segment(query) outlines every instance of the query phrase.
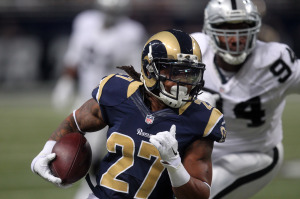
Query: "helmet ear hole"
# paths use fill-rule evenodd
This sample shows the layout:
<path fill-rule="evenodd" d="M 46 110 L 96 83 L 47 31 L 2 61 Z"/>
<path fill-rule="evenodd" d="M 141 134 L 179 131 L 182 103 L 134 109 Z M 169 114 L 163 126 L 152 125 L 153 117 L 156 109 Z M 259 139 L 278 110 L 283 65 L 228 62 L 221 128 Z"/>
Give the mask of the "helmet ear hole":
<path fill-rule="evenodd" d="M 152 78 L 157 76 L 155 75 L 153 66 L 150 64 L 148 60 L 144 60 L 143 67 L 144 72 L 147 78 L 151 79 Z"/>
<path fill-rule="evenodd" d="M 148 78 L 152 77 L 150 75 L 150 73 L 148 70 L 148 66 L 149 64 L 148 60 L 144 59 L 143 62 L 143 69 L 145 74 Z"/>

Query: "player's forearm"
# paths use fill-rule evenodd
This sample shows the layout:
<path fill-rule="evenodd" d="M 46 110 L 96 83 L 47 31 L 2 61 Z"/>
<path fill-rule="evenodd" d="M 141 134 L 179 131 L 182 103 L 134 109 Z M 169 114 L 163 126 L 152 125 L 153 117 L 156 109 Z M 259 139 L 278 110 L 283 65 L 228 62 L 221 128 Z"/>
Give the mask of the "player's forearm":
<path fill-rule="evenodd" d="M 76 127 L 76 123 L 74 121 L 73 114 L 70 114 L 67 118 L 63 120 L 63 121 L 59 126 L 52 134 L 49 139 L 49 140 L 53 140 L 57 141 L 61 139 L 60 138 L 69 133 L 78 132 L 79 132 L 78 128 Z"/>
<path fill-rule="evenodd" d="M 68 116 L 53 133 L 49 139 L 49 140 L 53 140 L 57 141 L 61 139 L 60 138 L 69 133 L 77 132 L 81 133 L 90 132 L 94 132 L 100 130 L 106 126 L 106 124 L 103 120 L 100 109 L 98 103 L 92 98 L 86 102 L 78 109 L 73 111 L 73 113 Z"/>
<path fill-rule="evenodd" d="M 209 198 L 210 192 L 210 185 L 206 182 L 201 180 L 201 179 L 193 177 L 186 169 L 182 163 L 181 163 L 176 167 L 165 165 L 167 169 L 168 173 L 175 196 L 179 199 L 190 199 L 188 198 L 195 199 L 193 198 L 201 199 L 205 199 Z"/>
<path fill-rule="evenodd" d="M 185 184 L 179 187 L 173 187 L 173 191 L 177 199 L 196 199 L 194 198 L 201 199 L 208 199 L 210 194 L 210 186 L 204 182 L 198 179 L 191 177 L 189 181 Z"/>

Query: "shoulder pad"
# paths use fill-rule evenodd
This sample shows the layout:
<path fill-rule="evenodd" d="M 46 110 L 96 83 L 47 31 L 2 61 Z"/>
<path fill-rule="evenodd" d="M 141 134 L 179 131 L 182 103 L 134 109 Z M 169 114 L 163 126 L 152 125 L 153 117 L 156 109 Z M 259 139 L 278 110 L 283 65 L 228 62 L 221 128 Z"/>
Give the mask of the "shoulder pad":
<path fill-rule="evenodd" d="M 103 105 L 112 106 L 118 105 L 119 104 L 130 97 L 142 84 L 142 82 L 136 81 L 127 75 L 116 74 L 112 74 L 108 76 L 107 76 L 101 80 L 99 86 L 93 90 L 92 96 L 97 102 Z"/>
<path fill-rule="evenodd" d="M 87 10 L 82 12 L 77 15 L 76 16 L 73 22 L 73 30 L 80 31 L 86 30 L 88 28 L 92 27 L 92 29 L 96 29 L 94 28 L 102 25 L 104 18 L 103 14 L 96 10 Z"/>
<path fill-rule="evenodd" d="M 210 45 L 210 40 L 209 36 L 208 36 L 205 34 L 201 32 L 195 32 L 197 33 L 192 33 L 191 35 L 198 43 L 201 49 L 202 56 L 205 56 L 205 54 L 207 51 Z"/>
<path fill-rule="evenodd" d="M 223 115 L 218 109 L 214 108 L 213 108 L 210 115 L 208 123 L 204 131 L 204 133 L 203 137 L 208 137 L 220 143 L 225 141 L 227 132 L 226 131 L 225 126 L 225 122 L 223 116 Z"/>
<path fill-rule="evenodd" d="M 145 39 L 146 30 L 145 30 L 143 25 L 140 22 L 136 21 L 133 20 L 127 17 L 123 17 L 122 19 L 122 23 L 119 24 L 122 29 L 121 28 L 122 32 L 126 35 L 126 39 L 128 36 L 129 40 L 132 40 L 133 42 L 139 40 L 140 38 Z"/>
<path fill-rule="evenodd" d="M 224 117 L 222 113 L 217 109 L 213 107 L 209 104 L 203 101 L 199 100 L 195 100 L 191 105 L 189 109 L 186 114 L 190 115 L 190 119 L 193 120 L 197 120 L 197 122 L 193 122 L 199 127 L 196 128 L 200 128 L 200 131 L 203 132 L 202 137 L 207 137 L 217 142 L 224 142 L 226 137 L 226 133 Z"/>
<path fill-rule="evenodd" d="M 267 67 L 279 59 L 287 59 L 284 57 L 288 56 L 289 58 L 289 50 L 288 52 L 289 47 L 286 45 L 281 43 L 275 42 L 270 42 L 268 43 L 260 41 L 257 41 L 257 44 L 255 50 L 251 53 L 253 54 L 249 57 L 249 61 L 253 63 L 252 65 L 257 68 L 262 68 Z"/>

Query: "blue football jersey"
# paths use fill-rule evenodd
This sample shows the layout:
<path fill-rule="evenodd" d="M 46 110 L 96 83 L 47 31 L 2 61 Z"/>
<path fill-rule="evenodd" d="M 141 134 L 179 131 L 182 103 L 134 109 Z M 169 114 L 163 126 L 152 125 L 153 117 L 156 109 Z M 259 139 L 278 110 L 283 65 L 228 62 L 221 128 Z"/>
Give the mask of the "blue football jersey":
<path fill-rule="evenodd" d="M 173 198 L 173 194 L 168 174 L 166 170 L 160 161 L 161 159 L 158 150 L 149 141 L 150 136 L 162 131 L 169 131 L 172 124 L 176 124 L 176 138 L 178 141 L 178 150 L 182 158 L 187 147 L 196 140 L 206 137 L 218 142 L 224 142 L 226 134 L 225 125 L 222 113 L 205 102 L 199 101 L 189 102 L 179 109 L 167 108 L 153 113 L 145 104 L 139 88 L 144 85 L 141 82 L 135 81 L 127 75 L 113 74 L 104 78 L 100 83 L 98 87 L 93 90 L 92 96 L 99 104 L 103 118 L 109 127 L 107 134 L 107 147 L 108 153 L 101 162 L 99 171 L 97 177 L 96 195 L 100 198 L 120 199 L 129 198 L 165 198 L 163 199 Z"/>

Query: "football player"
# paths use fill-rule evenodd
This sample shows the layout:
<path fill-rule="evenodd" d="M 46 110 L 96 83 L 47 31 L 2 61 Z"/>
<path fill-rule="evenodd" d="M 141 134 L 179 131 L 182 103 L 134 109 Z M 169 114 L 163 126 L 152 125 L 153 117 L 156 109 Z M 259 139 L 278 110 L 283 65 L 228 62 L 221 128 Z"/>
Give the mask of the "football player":
<path fill-rule="evenodd" d="M 202 62 L 202 57 L 200 48 L 196 41 L 189 35 L 179 30 L 172 29 L 155 34 L 146 42 L 142 54 L 142 60 L 141 74 L 137 73 L 132 67 L 121 67 L 131 76 L 120 74 L 111 74 L 102 79 L 98 87 L 93 90 L 91 99 L 86 102 L 78 109 L 73 111 L 50 137 L 40 154 L 32 162 L 31 167 L 33 172 L 55 184 L 60 185 L 61 179 L 53 176 L 49 170 L 48 164 L 55 156 L 51 151 L 54 145 L 63 135 L 73 132 L 92 132 L 108 125 L 106 148 L 107 146 L 107 154 L 101 162 L 97 176 L 97 186 L 93 185 L 87 176 L 87 180 L 93 192 L 89 195 L 89 199 L 98 198 L 167 198 L 208 198 L 210 193 L 210 187 L 212 175 L 211 158 L 214 142 L 224 142 L 226 134 L 225 125 L 222 114 L 217 109 L 202 101 L 195 99 L 204 84 L 203 77 L 205 66 Z"/>
<path fill-rule="evenodd" d="M 213 165 L 213 174 L 211 198 L 244 198 L 249 198 L 258 192 L 274 178 L 278 172 L 283 160 L 283 151 L 282 140 L 283 136 L 281 119 L 285 104 L 285 97 L 292 93 L 300 93 L 300 64 L 293 52 L 287 45 L 275 42 L 266 43 L 256 39 L 261 25 L 261 18 L 255 5 L 249 0 L 211 0 L 205 8 L 203 33 L 196 33 L 192 34 L 201 47 L 203 55 L 203 61 L 206 65 L 207 70 L 204 76 L 206 91 L 211 91 L 198 96 L 201 100 L 205 100 L 216 106 L 224 115 L 227 126 L 228 135 L 225 144 L 215 144 L 212 157 Z"/>
<path fill-rule="evenodd" d="M 135 58 L 140 55 L 140 50 L 143 46 L 147 38 L 146 30 L 142 24 L 127 17 L 132 0 L 95 0 L 95 9 L 86 10 L 76 16 L 74 20 L 69 43 L 63 62 L 64 67 L 62 76 L 54 89 L 52 98 L 54 107 L 59 109 L 63 108 L 70 103 L 69 97 L 76 87 L 75 80 L 78 80 L 78 96 L 75 101 L 75 106 L 80 105 L 90 97 L 90 91 L 99 82 L 99 75 L 102 76 L 120 71 L 113 66 L 128 64 L 140 68 L 140 61 Z M 132 53 L 127 54 L 128 50 Z M 117 49 L 116 46 L 122 46 Z"/>
<path fill-rule="evenodd" d="M 69 44 L 64 60 L 64 73 L 59 79 L 53 91 L 52 100 L 54 106 L 59 110 L 65 110 L 64 108 L 69 106 L 73 95 L 76 94 L 75 101 L 72 107 L 77 108 L 90 97 L 91 90 L 98 84 L 100 77 L 121 71 L 113 66 L 124 65 L 132 65 L 138 68 L 140 67 L 140 60 L 135 58 L 140 56 L 140 49 L 142 49 L 144 44 L 147 39 L 146 35 L 146 31 L 142 25 L 126 16 L 129 11 L 131 0 L 95 0 L 96 9 L 83 11 L 74 19 L 72 32 Z M 105 144 L 105 133 L 88 134 L 86 137 L 94 150 L 93 157 L 93 167 L 97 167 L 98 159 L 103 157 L 105 154 L 99 152 Z M 84 181 L 74 198 L 77 199 L 83 199 L 81 198 L 91 191 Z M 76 83 L 78 83 L 78 90 L 76 90 Z"/>

